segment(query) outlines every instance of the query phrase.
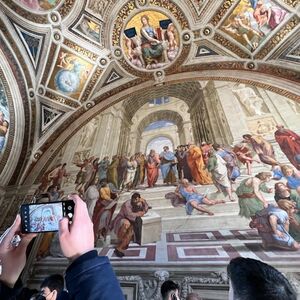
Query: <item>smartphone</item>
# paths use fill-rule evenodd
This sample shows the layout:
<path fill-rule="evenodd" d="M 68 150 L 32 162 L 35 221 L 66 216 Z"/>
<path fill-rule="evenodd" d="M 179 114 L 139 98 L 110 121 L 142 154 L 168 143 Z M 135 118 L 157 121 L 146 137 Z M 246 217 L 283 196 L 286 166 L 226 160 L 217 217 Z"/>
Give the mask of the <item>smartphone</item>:
<path fill-rule="evenodd" d="M 73 200 L 68 200 L 66 201 L 62 201 L 42 203 L 36 204 L 37 203 L 27 204 L 21 205 L 21 223 L 22 233 L 32 233 L 49 232 L 58 231 L 59 227 L 59 222 L 63 217 L 67 217 L 69 220 L 69 224 L 71 224 L 73 219 L 74 211 L 74 204 Z"/>

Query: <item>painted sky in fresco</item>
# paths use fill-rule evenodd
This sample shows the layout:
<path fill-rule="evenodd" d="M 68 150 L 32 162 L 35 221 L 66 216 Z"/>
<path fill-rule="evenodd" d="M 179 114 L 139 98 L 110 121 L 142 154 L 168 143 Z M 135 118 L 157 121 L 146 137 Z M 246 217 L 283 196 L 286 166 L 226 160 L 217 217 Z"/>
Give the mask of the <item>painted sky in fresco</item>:
<path fill-rule="evenodd" d="M 145 128 L 144 131 L 148 131 L 162 128 L 170 126 L 175 125 L 175 124 L 169 121 L 161 120 L 162 121 L 157 121 L 152 123 Z"/>
<path fill-rule="evenodd" d="M 153 149 L 158 153 L 160 153 L 163 151 L 163 147 L 166 146 L 168 146 L 171 152 L 172 150 L 173 152 L 174 148 L 172 141 L 166 137 L 159 137 L 149 141 L 151 142 L 147 145 L 146 154 L 149 154 L 150 150 Z"/>

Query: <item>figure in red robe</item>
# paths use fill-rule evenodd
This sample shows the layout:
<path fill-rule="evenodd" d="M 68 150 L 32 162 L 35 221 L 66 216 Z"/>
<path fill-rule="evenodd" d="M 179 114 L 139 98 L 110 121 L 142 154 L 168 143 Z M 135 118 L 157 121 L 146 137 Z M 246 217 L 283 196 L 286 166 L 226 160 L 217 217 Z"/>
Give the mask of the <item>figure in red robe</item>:
<path fill-rule="evenodd" d="M 292 164 L 299 170 L 300 170 L 299 161 L 298 163 L 296 159 L 297 155 L 300 155 L 300 136 L 298 135 L 294 132 L 288 129 L 285 129 L 283 125 L 277 125 L 276 127 L 277 129 L 274 135 L 275 135 L 275 139 L 279 145 L 282 151 L 287 157 Z"/>

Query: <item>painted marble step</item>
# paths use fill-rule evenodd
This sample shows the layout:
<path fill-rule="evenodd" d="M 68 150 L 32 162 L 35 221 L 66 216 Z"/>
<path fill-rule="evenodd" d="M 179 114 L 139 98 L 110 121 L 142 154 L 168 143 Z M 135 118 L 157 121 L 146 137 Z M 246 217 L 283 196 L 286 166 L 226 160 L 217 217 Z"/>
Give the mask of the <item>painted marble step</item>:
<path fill-rule="evenodd" d="M 220 213 L 213 216 L 203 215 L 180 216 L 166 217 L 162 217 L 162 231 L 174 231 L 178 232 L 189 231 L 215 230 L 222 229 L 235 229 L 233 228 L 245 229 L 249 228 L 249 220 L 245 218 L 239 216 L 235 213 Z"/>

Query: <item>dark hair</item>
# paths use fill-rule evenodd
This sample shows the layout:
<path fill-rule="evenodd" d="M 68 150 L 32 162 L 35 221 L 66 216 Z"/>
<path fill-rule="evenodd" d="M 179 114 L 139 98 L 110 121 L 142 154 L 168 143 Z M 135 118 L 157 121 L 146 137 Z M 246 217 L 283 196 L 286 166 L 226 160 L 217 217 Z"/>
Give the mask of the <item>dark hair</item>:
<path fill-rule="evenodd" d="M 56 290 L 58 294 L 62 291 L 63 291 L 64 287 L 64 279 L 62 275 L 58 274 L 54 274 L 45 278 L 42 283 L 40 287 L 41 289 L 45 287 L 48 287 L 51 292 L 54 290 Z"/>
<path fill-rule="evenodd" d="M 179 285 L 174 282 L 175 281 L 168 280 L 164 282 L 161 287 L 161 294 L 163 299 L 168 296 L 169 292 L 179 290 Z"/>
<path fill-rule="evenodd" d="M 212 145 L 212 146 L 214 150 L 219 150 L 217 149 L 221 148 L 220 144 L 215 143 L 215 144 Z"/>
<path fill-rule="evenodd" d="M 251 138 L 253 136 L 249 134 L 245 134 L 241 137 L 246 138 Z"/>
<path fill-rule="evenodd" d="M 141 197 L 142 196 L 138 193 L 134 193 L 133 195 L 132 193 L 131 200 L 134 200 Z"/>
<path fill-rule="evenodd" d="M 233 259 L 232 259 L 227 267 L 227 271 L 234 293 L 234 297 L 240 300 L 254 300 L 252 299 L 261 300 L 296 300 L 296 294 L 286 277 L 276 269 L 269 265 L 257 260 L 249 258 L 238 257 Z"/>

